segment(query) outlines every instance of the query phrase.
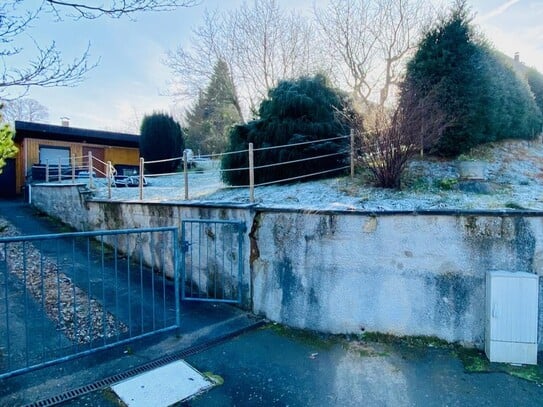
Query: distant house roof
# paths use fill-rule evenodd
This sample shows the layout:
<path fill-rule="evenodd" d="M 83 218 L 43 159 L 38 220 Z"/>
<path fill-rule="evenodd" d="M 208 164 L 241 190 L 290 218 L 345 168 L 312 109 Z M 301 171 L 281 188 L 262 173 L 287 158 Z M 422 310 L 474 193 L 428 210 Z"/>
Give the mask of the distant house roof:
<path fill-rule="evenodd" d="M 15 136 L 14 140 L 17 142 L 21 141 L 25 138 L 30 138 L 84 143 L 99 144 L 109 146 L 130 147 L 135 148 L 139 148 L 139 135 L 78 128 L 22 121 L 15 121 Z"/>

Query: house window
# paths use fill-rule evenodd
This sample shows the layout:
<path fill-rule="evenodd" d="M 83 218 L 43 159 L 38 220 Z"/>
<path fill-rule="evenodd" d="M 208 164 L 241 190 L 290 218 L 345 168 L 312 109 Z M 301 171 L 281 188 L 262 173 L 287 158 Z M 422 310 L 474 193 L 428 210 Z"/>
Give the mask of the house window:
<path fill-rule="evenodd" d="M 44 165 L 48 163 L 52 165 L 58 164 L 60 159 L 61 165 L 70 165 L 70 147 L 39 146 L 39 149 L 39 164 Z"/>

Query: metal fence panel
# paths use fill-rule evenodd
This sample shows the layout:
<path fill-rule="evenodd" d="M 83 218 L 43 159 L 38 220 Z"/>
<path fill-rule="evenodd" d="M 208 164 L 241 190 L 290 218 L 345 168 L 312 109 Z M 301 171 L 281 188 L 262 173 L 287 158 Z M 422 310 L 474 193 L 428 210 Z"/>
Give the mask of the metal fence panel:
<path fill-rule="evenodd" d="M 234 303 L 241 303 L 242 297 L 243 253 L 243 239 L 246 227 L 244 222 L 235 220 L 197 220 L 190 219 L 182 221 L 182 259 L 181 263 L 182 271 L 182 296 L 184 300 L 207 301 Z"/>
<path fill-rule="evenodd" d="M 0 379 L 114 346 L 156 333 L 178 328 L 180 323 L 177 228 L 131 229 L 0 238 Z M 173 279 L 165 278 L 166 274 L 173 275 Z"/>

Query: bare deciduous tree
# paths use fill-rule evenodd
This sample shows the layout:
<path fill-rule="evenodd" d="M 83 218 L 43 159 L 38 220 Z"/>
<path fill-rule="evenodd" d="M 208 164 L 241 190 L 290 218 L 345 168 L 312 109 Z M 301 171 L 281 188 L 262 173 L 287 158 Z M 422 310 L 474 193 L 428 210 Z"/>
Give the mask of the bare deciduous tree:
<path fill-rule="evenodd" d="M 357 113 L 351 114 L 348 118 L 354 130 L 359 164 L 370 171 L 374 178 L 377 186 L 387 188 L 400 188 L 401 177 L 409 161 L 425 148 L 431 147 L 439 138 L 445 129 L 453 123 L 441 109 L 437 99 L 431 93 L 421 99 L 406 88 L 399 104 L 392 110 L 380 107 L 374 110 L 371 115 L 364 117 Z"/>
<path fill-rule="evenodd" d="M 232 76 L 232 80 L 247 110 L 254 111 L 269 90 L 277 85 L 278 81 L 312 73 L 316 70 L 315 55 L 312 51 L 313 32 L 311 23 L 295 12 L 287 13 L 280 8 L 276 0 L 256 0 L 250 5 L 245 3 L 240 7 L 227 13 L 207 12 L 202 25 L 193 30 L 190 48 L 180 47 L 173 51 L 168 52 L 164 62 L 171 70 L 175 77 L 172 88 L 172 93 L 177 96 L 196 97 L 199 91 L 204 88 L 210 79 L 216 62 L 220 60 L 226 61 Z M 244 117 L 241 107 L 238 102 L 240 116 Z"/>
<path fill-rule="evenodd" d="M 24 96 L 31 87 L 75 86 L 84 80 L 87 73 L 96 66 L 97 62 L 89 62 L 89 47 L 79 56 L 70 61 L 66 62 L 61 53 L 54 42 L 44 46 L 35 41 L 35 54 L 24 66 L 20 66 L 20 62 L 22 50 L 17 40 L 28 33 L 34 23 L 48 12 L 52 12 L 60 21 L 63 17 L 92 19 L 104 16 L 116 18 L 142 11 L 161 11 L 170 10 L 176 7 L 189 6 L 197 4 L 198 0 L 96 0 L 80 2 L 53 0 L 45 0 L 33 9 L 24 0 L 3 0 L 0 4 L 0 99 L 6 100 Z"/>
<path fill-rule="evenodd" d="M 34 122 L 44 121 L 48 118 L 49 114 L 47 107 L 46 107 L 34 99 L 28 98 L 22 98 L 6 102 L 4 106 L 3 113 L 6 121 L 13 123 L 14 121 L 19 120 Z"/>
<path fill-rule="evenodd" d="M 349 88 L 355 101 L 367 107 L 374 103 L 383 107 L 390 98 L 392 89 L 399 83 L 406 58 L 416 45 L 422 27 L 427 24 L 430 13 L 429 3 L 422 0 L 330 0 L 328 6 L 323 8 L 315 8 L 314 13 L 326 53 L 333 62 L 330 66 L 336 78 Z"/>

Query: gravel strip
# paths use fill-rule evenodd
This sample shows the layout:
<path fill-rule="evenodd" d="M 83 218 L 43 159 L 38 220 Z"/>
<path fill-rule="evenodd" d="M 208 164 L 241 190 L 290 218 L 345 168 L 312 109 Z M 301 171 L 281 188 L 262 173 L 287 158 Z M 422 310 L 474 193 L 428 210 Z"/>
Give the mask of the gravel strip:
<path fill-rule="evenodd" d="M 24 252 L 26 256 L 23 256 L 23 242 L 8 243 L 6 248 L 0 243 L 0 262 L 6 262 L 9 273 L 25 285 L 27 291 L 39 305 L 43 306 L 46 314 L 55 324 L 58 330 L 73 342 L 80 344 L 90 343 L 98 339 L 109 338 L 119 335 L 128 331 L 128 327 L 109 312 L 95 299 L 88 296 L 86 292 L 77 287 L 66 274 L 59 272 L 56 262 L 52 259 L 41 255 L 37 248 L 30 242 L 24 243 Z M 0 237 L 20 236 L 20 232 L 5 219 L 0 216 Z"/>

